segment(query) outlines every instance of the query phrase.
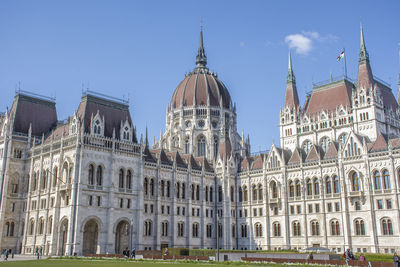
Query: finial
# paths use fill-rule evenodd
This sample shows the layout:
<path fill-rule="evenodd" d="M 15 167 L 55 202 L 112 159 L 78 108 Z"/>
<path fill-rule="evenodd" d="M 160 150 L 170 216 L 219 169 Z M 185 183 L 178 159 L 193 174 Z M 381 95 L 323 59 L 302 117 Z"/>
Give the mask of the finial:
<path fill-rule="evenodd" d="M 360 47 L 359 58 L 359 62 L 360 62 L 364 61 L 369 60 L 369 56 L 367 51 L 366 49 L 364 37 L 363 30 L 362 22 L 360 20 Z"/>
<path fill-rule="evenodd" d="M 293 73 L 292 64 L 290 49 L 289 47 L 288 65 L 288 69 L 287 82 L 288 83 L 290 82 L 295 83 L 295 77 Z"/>
<path fill-rule="evenodd" d="M 202 68 L 206 67 L 207 63 L 207 59 L 205 54 L 203 42 L 203 34 L 202 23 L 201 25 L 200 36 L 200 40 L 199 44 L 198 53 L 196 57 L 196 68 Z"/>

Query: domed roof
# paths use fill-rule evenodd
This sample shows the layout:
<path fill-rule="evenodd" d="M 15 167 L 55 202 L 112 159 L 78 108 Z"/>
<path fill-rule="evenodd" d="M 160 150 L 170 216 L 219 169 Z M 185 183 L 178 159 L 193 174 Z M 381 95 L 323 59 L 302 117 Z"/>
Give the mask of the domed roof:
<path fill-rule="evenodd" d="M 206 66 L 207 62 L 207 59 L 204 51 L 202 31 L 200 33 L 200 44 L 196 58 L 196 68 L 184 78 L 184 79 L 177 87 L 172 95 L 171 104 L 171 109 L 174 109 L 182 107 L 201 106 L 211 106 L 229 109 L 232 107 L 230 94 L 225 86 L 217 77 L 214 73 L 210 72 Z"/>

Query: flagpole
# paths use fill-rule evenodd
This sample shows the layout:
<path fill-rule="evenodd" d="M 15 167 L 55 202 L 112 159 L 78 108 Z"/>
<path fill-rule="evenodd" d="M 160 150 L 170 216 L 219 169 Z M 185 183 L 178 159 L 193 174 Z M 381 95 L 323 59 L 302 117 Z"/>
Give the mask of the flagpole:
<path fill-rule="evenodd" d="M 345 48 L 343 48 L 344 56 L 345 71 L 345 78 L 347 78 L 347 70 L 346 57 Z"/>

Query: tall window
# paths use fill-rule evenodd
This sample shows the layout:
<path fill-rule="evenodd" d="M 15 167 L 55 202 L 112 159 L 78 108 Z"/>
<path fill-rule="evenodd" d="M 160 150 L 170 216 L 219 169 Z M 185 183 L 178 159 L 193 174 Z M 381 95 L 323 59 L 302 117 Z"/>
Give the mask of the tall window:
<path fill-rule="evenodd" d="M 389 189 L 391 188 L 390 179 L 389 171 L 388 170 L 384 170 L 383 172 L 383 176 L 384 180 L 383 178 L 384 185 L 384 189 Z"/>
<path fill-rule="evenodd" d="M 232 185 L 230 188 L 230 198 L 231 202 L 234 202 L 234 188 Z"/>
<path fill-rule="evenodd" d="M 162 222 L 161 225 L 161 236 L 168 236 L 168 221 L 164 221 L 166 222 Z"/>
<path fill-rule="evenodd" d="M 198 184 L 196 187 L 196 200 L 200 200 L 200 187 Z"/>
<path fill-rule="evenodd" d="M 48 222 L 48 231 L 47 229 L 48 234 L 51 234 L 52 232 L 53 218 L 54 217 L 50 216 Z"/>
<path fill-rule="evenodd" d="M 93 165 L 90 165 L 89 168 L 89 179 L 88 183 L 91 185 L 95 184 L 94 183 L 94 169 Z M 55 187 L 57 184 L 57 179 L 58 169 L 56 166 L 53 170 L 53 185 L 51 186 Z M 91 173 L 90 171 L 90 167 L 92 168 Z M 90 177 L 90 172 L 91 174 L 91 180 Z"/>
<path fill-rule="evenodd" d="M 252 197 L 253 201 L 256 201 L 257 199 L 257 190 L 256 185 L 253 185 L 252 188 Z"/>
<path fill-rule="evenodd" d="M 332 192 L 332 188 L 331 179 L 330 177 L 326 177 L 325 181 L 326 185 L 326 194 L 331 194 Z"/>
<path fill-rule="evenodd" d="M 258 186 L 258 198 L 260 201 L 263 200 L 263 193 L 262 186 L 260 183 Z"/>
<path fill-rule="evenodd" d="M 296 197 L 300 197 L 301 195 L 301 184 L 300 180 L 296 180 Z"/>
<path fill-rule="evenodd" d="M 209 191 L 209 196 L 210 202 L 213 202 L 213 188 L 214 187 L 210 186 Z"/>
<path fill-rule="evenodd" d="M 161 180 L 160 183 L 160 188 L 161 196 L 164 197 L 165 196 L 164 192 L 165 194 L 165 184 L 164 180 Z"/>
<path fill-rule="evenodd" d="M 144 180 L 144 193 L 147 197 L 148 193 L 148 180 L 146 177 Z"/>
<path fill-rule="evenodd" d="M 214 157 L 216 158 L 218 154 L 218 137 L 215 136 L 214 139 Z"/>
<path fill-rule="evenodd" d="M 189 138 L 186 138 L 185 141 L 185 154 L 189 154 L 190 150 L 190 145 Z"/>
<path fill-rule="evenodd" d="M 185 188 L 186 189 L 185 183 L 182 183 L 182 193 L 181 198 L 184 199 L 186 198 L 185 190 L 186 192 Z"/>
<path fill-rule="evenodd" d="M 318 178 L 314 178 L 313 181 L 314 191 L 314 195 L 319 195 L 320 193 L 319 187 L 319 183 Z"/>
<path fill-rule="evenodd" d="M 166 184 L 166 197 L 170 197 L 170 189 L 171 185 L 170 181 L 167 181 Z"/>
<path fill-rule="evenodd" d="M 178 229 L 176 230 L 178 230 L 177 233 L 178 237 L 183 237 L 184 235 L 184 223 L 182 222 L 178 222 L 178 226 L 177 224 Z"/>
<path fill-rule="evenodd" d="M 339 193 L 340 188 L 339 187 L 339 180 L 338 176 L 334 176 L 333 179 L 333 192 L 335 193 Z"/>
<path fill-rule="evenodd" d="M 312 183 L 311 179 L 308 178 L 306 181 L 307 194 L 308 196 L 312 196 Z"/>
<path fill-rule="evenodd" d="M 348 134 L 344 133 L 343 134 L 339 136 L 339 143 L 342 148 L 343 148 L 347 139 L 347 135 Z"/>
<path fill-rule="evenodd" d="M 206 141 L 204 136 L 200 136 L 198 139 L 198 143 L 197 145 L 198 149 L 198 153 L 197 153 L 199 157 L 201 156 L 205 156 L 206 152 Z"/>
<path fill-rule="evenodd" d="M 241 236 L 242 238 L 246 238 L 247 236 L 247 225 L 243 224 L 241 226 Z"/>
<path fill-rule="evenodd" d="M 334 220 L 330 222 L 331 234 L 331 235 L 336 236 L 340 235 L 340 231 L 339 222 L 336 220 Z"/>
<path fill-rule="evenodd" d="M 316 236 L 320 235 L 319 222 L 315 221 L 312 221 L 311 224 L 311 232 L 313 236 Z"/>
<path fill-rule="evenodd" d="M 235 224 L 232 224 L 231 227 L 231 232 L 232 238 L 235 238 L 236 236 L 236 228 Z"/>
<path fill-rule="evenodd" d="M 243 200 L 243 191 L 241 185 L 239 188 L 239 202 L 242 202 Z"/>
<path fill-rule="evenodd" d="M 374 174 L 374 179 L 375 189 L 377 190 L 381 190 L 381 177 L 379 171 L 375 171 Z"/>
<path fill-rule="evenodd" d="M 102 166 L 98 166 L 97 168 L 96 175 L 96 182 L 98 186 L 101 186 L 102 184 L 102 175 L 103 171 L 102 170 Z"/>
<path fill-rule="evenodd" d="M 278 189 L 275 181 L 272 181 L 271 184 L 271 192 L 272 198 L 277 198 L 278 196 Z"/>
<path fill-rule="evenodd" d="M 385 219 L 382 219 L 381 224 L 382 222 L 382 234 L 385 235 L 393 235 L 393 229 L 391 220 L 387 218 L 383 218 Z"/>
<path fill-rule="evenodd" d="M 278 237 L 281 236 L 281 230 L 280 223 L 276 223 L 278 222 L 274 223 L 273 224 L 273 235 L 274 237 Z"/>
<path fill-rule="evenodd" d="M 192 237 L 199 237 L 199 224 L 197 223 L 193 223 L 192 226 Z"/>
<path fill-rule="evenodd" d="M 195 188 L 194 184 L 192 184 L 190 185 L 191 195 L 191 200 L 195 200 Z"/>
<path fill-rule="evenodd" d="M 289 197 L 294 197 L 294 185 L 292 180 L 290 180 L 289 183 Z"/>
<path fill-rule="evenodd" d="M 248 201 L 248 193 L 247 186 L 243 186 L 243 201 L 246 201 L 244 202 Z"/>
<path fill-rule="evenodd" d="M 218 201 L 221 202 L 222 202 L 223 198 L 222 186 L 218 186 Z"/>
<path fill-rule="evenodd" d="M 207 224 L 206 229 L 206 234 L 207 238 L 211 238 L 212 236 L 212 224 Z"/>
<path fill-rule="evenodd" d="M 89 165 L 88 176 L 88 184 L 90 185 L 94 185 L 94 167 L 91 163 L 91 165 Z"/>
<path fill-rule="evenodd" d="M 322 138 L 320 142 L 321 142 L 320 144 L 323 151 L 326 153 L 328 149 L 330 142 L 330 141 L 328 137 L 323 137 L 325 138 Z"/>
<path fill-rule="evenodd" d="M 39 220 L 38 229 L 38 234 L 41 235 L 44 233 L 44 220 L 42 216 Z"/>
<path fill-rule="evenodd" d="M 292 225 L 294 226 L 292 226 L 293 230 L 293 236 L 300 236 L 301 234 L 300 222 L 296 221 L 294 221 Z"/>
<path fill-rule="evenodd" d="M 124 170 L 122 169 L 120 169 L 119 174 L 119 188 L 124 188 Z"/>
<path fill-rule="evenodd" d="M 127 172 L 126 179 L 126 186 L 128 189 L 132 189 L 132 173 L 129 169 Z"/>
<path fill-rule="evenodd" d="M 262 237 L 262 227 L 261 223 L 257 223 L 254 225 L 255 231 L 255 237 Z"/>
<path fill-rule="evenodd" d="M 362 219 L 359 219 L 355 220 L 355 234 L 358 235 L 365 235 L 365 228 L 364 221 Z"/>
<path fill-rule="evenodd" d="M 28 230 L 29 234 L 29 235 L 33 235 L 34 233 L 34 227 L 35 229 L 34 224 L 35 224 L 34 219 L 31 219 L 30 221 L 29 228 L 29 232 Z"/>
<path fill-rule="evenodd" d="M 359 191 L 360 187 L 359 178 L 357 172 L 354 172 L 352 175 L 352 181 L 351 179 L 352 185 L 352 191 Z"/>
<path fill-rule="evenodd" d="M 144 222 L 144 235 L 147 236 L 151 236 L 152 234 L 152 221 L 150 220 L 148 220 Z"/>
<path fill-rule="evenodd" d="M 176 198 L 179 199 L 180 197 L 180 182 L 177 182 L 176 187 Z"/>
<path fill-rule="evenodd" d="M 306 155 L 308 155 L 311 149 L 312 145 L 312 143 L 308 140 L 306 140 L 303 144 L 303 150 L 305 151 Z"/>
<path fill-rule="evenodd" d="M 152 179 L 154 178 L 150 179 L 150 192 L 151 196 L 154 196 L 154 179 Z"/>

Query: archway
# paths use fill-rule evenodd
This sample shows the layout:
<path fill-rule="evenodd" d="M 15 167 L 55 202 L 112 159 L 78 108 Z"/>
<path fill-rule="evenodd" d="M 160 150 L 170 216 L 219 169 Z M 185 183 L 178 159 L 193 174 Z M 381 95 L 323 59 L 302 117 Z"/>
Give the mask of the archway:
<path fill-rule="evenodd" d="M 68 231 L 68 219 L 64 219 L 60 225 L 59 232 L 59 236 L 58 245 L 59 243 L 58 250 L 58 255 L 60 256 L 64 256 L 66 252 L 67 235 Z"/>
<path fill-rule="evenodd" d="M 83 244 L 82 251 L 83 255 L 91 254 L 95 254 L 97 253 L 98 235 L 98 230 L 99 228 L 97 222 L 93 219 L 92 219 L 87 222 L 86 223 L 84 227 L 83 238 Z"/>
<path fill-rule="evenodd" d="M 124 221 L 119 222 L 116 228 L 116 229 L 115 250 L 116 254 L 122 254 L 123 250 L 127 249 L 126 248 L 130 249 L 129 242 L 129 235 L 130 231 L 129 230 L 130 226 L 128 222 L 126 220 L 122 220 Z"/>

